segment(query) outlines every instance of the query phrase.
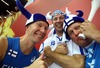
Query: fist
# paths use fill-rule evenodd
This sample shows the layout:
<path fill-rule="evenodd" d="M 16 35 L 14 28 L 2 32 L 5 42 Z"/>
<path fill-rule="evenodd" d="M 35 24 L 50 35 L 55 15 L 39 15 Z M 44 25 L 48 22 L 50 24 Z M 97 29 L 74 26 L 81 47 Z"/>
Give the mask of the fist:
<path fill-rule="evenodd" d="M 44 52 L 45 56 L 49 56 L 50 53 L 52 53 L 50 46 L 46 46 L 44 49 Z"/>
<path fill-rule="evenodd" d="M 64 44 L 59 44 L 55 50 L 55 52 L 66 55 L 67 53 L 68 55 L 68 51 L 67 44 L 63 43 Z"/>

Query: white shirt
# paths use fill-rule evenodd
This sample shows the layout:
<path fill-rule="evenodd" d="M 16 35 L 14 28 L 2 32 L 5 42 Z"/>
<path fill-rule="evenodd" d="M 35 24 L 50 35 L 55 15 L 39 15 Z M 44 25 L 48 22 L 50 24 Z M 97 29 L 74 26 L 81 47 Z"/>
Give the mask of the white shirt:
<path fill-rule="evenodd" d="M 55 34 L 50 37 L 47 38 L 40 46 L 39 52 L 42 53 L 44 48 L 44 47 L 49 46 L 50 46 L 52 51 L 54 51 L 56 49 L 57 45 L 61 43 L 66 42 L 69 52 L 68 55 L 71 56 L 74 54 L 81 54 L 79 47 L 79 46 L 76 45 L 72 40 L 68 41 L 65 36 L 65 33 L 62 34 L 64 35 L 58 38 L 59 37 Z M 61 66 L 56 63 L 52 63 L 49 67 L 50 68 L 63 68 Z"/>

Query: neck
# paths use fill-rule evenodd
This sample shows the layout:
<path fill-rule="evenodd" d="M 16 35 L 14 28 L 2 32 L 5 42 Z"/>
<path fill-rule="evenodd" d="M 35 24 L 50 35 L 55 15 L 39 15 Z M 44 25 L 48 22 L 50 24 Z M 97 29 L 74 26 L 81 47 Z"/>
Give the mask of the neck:
<path fill-rule="evenodd" d="M 91 44 L 93 40 L 89 39 L 87 39 L 85 44 L 83 44 L 83 47 L 87 47 Z"/>
<path fill-rule="evenodd" d="M 63 35 L 63 31 L 56 31 L 56 33 L 58 36 L 62 36 Z"/>
<path fill-rule="evenodd" d="M 89 45 L 84 48 L 89 48 L 94 42 L 93 40 L 90 44 L 87 44 Z"/>
<path fill-rule="evenodd" d="M 25 54 L 30 54 L 33 49 L 35 45 L 35 43 L 31 41 L 32 40 L 28 37 L 25 36 L 21 37 L 20 38 L 20 47 L 21 51 Z"/>

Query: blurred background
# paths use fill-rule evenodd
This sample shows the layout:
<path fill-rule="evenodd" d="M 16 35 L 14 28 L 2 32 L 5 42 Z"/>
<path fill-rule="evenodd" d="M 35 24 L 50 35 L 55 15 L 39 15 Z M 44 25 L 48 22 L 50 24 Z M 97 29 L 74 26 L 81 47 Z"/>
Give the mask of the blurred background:
<path fill-rule="evenodd" d="M 76 14 L 75 10 L 76 11 L 77 10 L 81 10 L 85 13 L 84 14 L 83 18 L 87 19 L 89 15 L 91 8 L 91 1 L 93 0 L 20 0 L 24 7 L 31 13 L 41 13 L 45 15 L 46 15 L 46 13 L 50 11 L 53 12 L 58 9 L 63 10 L 61 11 L 65 11 L 66 7 L 68 7 L 70 11 L 74 14 Z M 25 32 L 25 27 L 26 19 L 20 12 L 17 8 L 15 2 L 15 0 L 0 0 L 0 22 L 1 26 L 3 22 L 4 23 L 8 23 L 11 22 L 10 25 L 6 25 L 6 27 L 9 26 L 9 28 L 11 31 L 12 32 L 8 32 L 11 36 L 12 34 L 11 38 L 12 37 L 22 36 Z M 94 17 L 93 18 L 92 22 L 96 25 L 98 29 L 100 29 L 100 25 L 99 27 L 100 23 L 99 24 L 100 20 L 100 8 L 99 8 L 96 13 Z M 4 30 L 3 32 L 1 31 L 1 33 L 2 33 L 6 32 L 7 34 L 8 29 Z M 40 44 L 41 44 L 41 42 L 36 45 L 37 49 L 38 49 Z M 3 25 L 1 28 L 0 26 L 1 30 L 2 30 L 6 28 L 3 28 L 4 24 Z M 8 20 L 6 20 L 10 17 L 12 17 L 12 19 Z M 51 24 L 50 20 L 49 23 Z M 46 35 L 45 39 L 47 37 Z M 49 30 L 48 31 L 49 33 Z"/>

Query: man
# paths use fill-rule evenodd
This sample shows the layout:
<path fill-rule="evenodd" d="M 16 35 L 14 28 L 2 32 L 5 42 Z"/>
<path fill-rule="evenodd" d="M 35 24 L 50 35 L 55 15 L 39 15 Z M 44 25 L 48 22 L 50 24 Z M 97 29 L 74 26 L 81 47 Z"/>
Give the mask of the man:
<path fill-rule="evenodd" d="M 66 16 L 65 13 L 59 10 L 56 10 L 52 15 L 52 21 L 55 31 L 55 32 L 52 36 L 47 38 L 41 45 L 39 50 L 42 54 L 43 50 L 47 50 L 45 48 L 46 46 L 50 46 L 51 50 L 57 53 L 63 54 L 63 55 L 67 56 L 67 54 L 71 56 L 73 56 L 75 54 L 81 54 L 80 51 L 79 47 L 74 43 L 73 44 L 72 40 L 68 41 L 70 40 L 66 39 L 66 35 L 63 28 L 64 20 Z M 61 68 L 64 66 L 62 65 L 57 62 L 55 63 L 51 64 L 49 67 L 52 68 Z M 45 56 L 51 58 L 51 60 L 54 60 L 54 63 L 55 61 L 56 60 L 52 59 L 52 57 L 48 55 Z M 44 54 L 47 52 L 49 51 L 44 51 Z M 68 50 L 67 48 L 68 46 Z M 62 60 L 61 58 L 60 60 Z"/>
<path fill-rule="evenodd" d="M 80 22 L 75 22 L 72 24 L 68 26 L 67 30 L 68 34 L 70 37 L 75 43 L 83 48 L 84 48 L 85 52 L 84 55 L 86 55 L 86 62 L 85 60 L 86 64 L 85 67 L 88 68 L 98 68 L 100 61 L 99 56 L 100 58 L 100 53 L 99 55 L 100 51 L 100 37 L 99 33 L 100 35 L 100 30 L 97 29 L 93 24 L 88 21 L 86 21 L 82 23 Z M 78 37 L 79 32 L 80 33 L 83 33 L 85 35 L 86 39 L 82 39 Z M 75 29 L 76 28 L 78 29 Z"/>
<path fill-rule="evenodd" d="M 0 67 L 3 68 L 9 67 L 10 68 L 16 68 L 16 67 L 20 68 L 24 67 L 29 66 L 29 68 L 31 67 L 31 66 L 35 68 L 39 68 L 40 65 L 40 68 L 45 67 L 47 67 L 45 62 L 42 60 L 43 56 L 43 55 L 39 57 L 40 53 L 38 51 L 35 47 L 35 44 L 41 41 L 42 41 L 42 40 L 45 36 L 49 25 L 47 21 L 46 20 L 45 16 L 41 14 L 37 13 L 38 14 L 30 14 L 22 5 L 19 0 L 17 0 L 16 3 L 19 9 L 26 17 L 28 19 L 25 25 L 26 29 L 26 30 L 25 34 L 21 37 L 10 38 L 8 37 L 0 37 Z M 30 66 L 28 65 L 33 64 Z"/>
<path fill-rule="evenodd" d="M 65 27 L 65 31 L 67 31 L 66 33 L 70 38 L 71 39 L 78 45 L 82 47 L 82 49 L 83 47 L 85 52 L 83 52 L 85 56 L 86 54 L 86 61 L 85 59 L 86 63 L 85 68 L 98 68 L 99 66 L 100 61 L 99 57 L 100 59 L 100 53 L 99 55 L 100 51 L 100 34 L 99 36 L 100 30 L 97 29 L 93 24 L 88 21 L 85 21 L 84 23 L 84 19 L 82 17 L 83 13 L 81 11 L 78 15 L 70 18 L 70 16 L 68 16 L 68 19 L 65 19 L 66 24 Z M 64 64 L 66 68 L 67 67 L 66 63 L 67 65 L 67 60 L 68 58 L 63 56 L 51 51 L 49 46 L 48 48 L 47 46 L 44 51 L 45 51 L 45 55 L 49 56 L 48 55 L 48 53 L 50 57 L 51 56 L 56 62 L 60 61 L 58 62 L 61 63 L 63 66 Z M 81 38 L 79 35 L 81 33 L 83 33 L 86 37 L 86 39 Z M 58 57 L 59 55 L 60 57 L 60 58 Z M 59 60 L 57 60 L 58 58 Z"/>
<path fill-rule="evenodd" d="M 84 21 L 86 22 L 83 21 L 83 22 L 78 20 L 76 22 L 75 18 L 77 17 L 73 17 L 73 18 L 69 23 L 67 20 L 67 25 L 68 23 L 69 25 L 66 26 L 67 29 L 65 30 L 67 31 L 69 36 L 75 43 L 83 48 L 84 48 L 85 52 L 84 54 L 86 57 L 86 63 L 85 67 L 88 68 L 98 68 L 99 67 L 100 59 L 99 60 L 100 56 L 100 53 L 99 55 L 100 51 L 100 37 L 99 33 L 100 35 L 100 30 L 97 29 L 95 25 L 94 25 L 88 21 Z M 85 35 L 86 39 L 80 38 L 79 34 L 82 33 Z M 70 22 L 73 21 L 71 24 L 69 24 Z M 82 18 L 80 19 L 82 20 Z"/>
<path fill-rule="evenodd" d="M 51 48 L 49 46 L 44 48 L 44 52 L 46 56 L 51 58 L 54 62 L 58 63 L 60 66 L 64 68 L 84 68 L 84 60 L 86 60 L 84 59 L 84 56 L 76 53 L 76 54 L 75 53 L 74 54 L 70 56 L 70 55 L 68 56 L 68 55 L 61 54 L 54 51 L 51 51 Z M 67 18 L 67 20 L 65 19 L 65 21 L 68 21 L 69 19 L 72 19 L 71 17 L 76 16 L 76 15 L 71 15 L 71 17 L 69 17 L 68 16 L 66 17 Z M 80 12 L 81 14 L 78 15 L 79 20 L 83 22 L 84 20 L 82 19 L 82 20 L 80 20 L 80 17 L 82 15 L 82 12 L 79 11 L 77 11 Z M 81 50 L 81 54 L 83 54 L 83 51 L 82 48 L 79 49 Z M 69 40 L 70 38 L 68 35 L 66 35 Z M 77 18 L 74 19 L 77 21 Z M 72 53 L 74 50 L 72 49 Z M 63 28 L 66 29 L 66 27 Z M 69 45 L 70 48 L 70 45 Z M 65 24 L 66 25 L 66 24 Z M 68 45 L 67 45 L 68 46 Z M 73 48 L 74 48 L 74 47 Z M 76 49 L 76 48 L 75 48 Z M 77 50 L 76 51 L 77 51 Z"/>

